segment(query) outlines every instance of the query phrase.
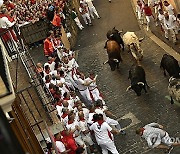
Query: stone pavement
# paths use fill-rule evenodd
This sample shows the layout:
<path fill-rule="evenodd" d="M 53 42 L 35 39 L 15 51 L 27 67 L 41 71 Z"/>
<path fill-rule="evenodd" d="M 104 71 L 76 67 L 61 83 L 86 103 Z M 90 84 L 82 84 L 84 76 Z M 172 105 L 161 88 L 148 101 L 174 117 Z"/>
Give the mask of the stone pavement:
<path fill-rule="evenodd" d="M 107 60 L 107 55 L 103 48 L 106 39 L 105 35 L 107 31 L 105 31 L 113 22 L 117 22 L 117 20 L 121 20 L 122 24 L 126 22 L 127 18 L 123 18 L 123 8 L 125 4 L 130 2 L 121 0 L 120 1 L 114 0 L 110 5 L 103 1 L 96 2 L 96 7 L 99 12 L 106 9 L 109 13 L 106 17 L 102 17 L 99 21 L 93 21 L 94 26 L 83 30 L 80 34 L 76 49 L 79 50 L 78 62 L 80 66 L 80 70 L 87 72 L 91 70 L 95 71 L 98 76 L 98 85 L 104 96 L 106 101 L 109 108 L 119 119 L 126 118 L 131 119 L 132 122 L 131 125 L 126 128 L 127 134 L 125 137 L 120 135 L 115 137 L 115 142 L 119 152 L 124 154 L 129 153 L 136 153 L 159 154 L 164 153 L 164 151 L 158 150 L 152 150 L 147 147 L 146 142 L 139 137 L 135 135 L 135 129 L 151 122 L 157 122 L 164 125 L 164 129 L 168 131 L 170 135 L 176 137 L 180 137 L 179 129 L 180 127 L 180 109 L 178 105 L 171 105 L 169 100 L 166 97 L 168 94 L 167 88 L 168 84 L 168 78 L 164 77 L 161 69 L 159 68 L 162 55 L 167 52 L 152 40 L 158 40 L 152 34 L 149 38 L 143 30 L 134 30 L 139 37 L 146 36 L 142 44 L 142 47 L 144 51 L 144 58 L 141 64 L 144 68 L 146 72 L 147 80 L 148 84 L 150 85 L 150 89 L 147 94 L 143 93 L 141 97 L 137 97 L 133 91 L 126 92 L 126 88 L 129 86 L 130 82 L 128 79 L 128 71 L 130 67 L 133 63 L 131 55 L 128 54 L 127 51 L 122 52 L 122 56 L 123 62 L 120 66 L 120 69 L 113 72 L 110 71 L 109 65 L 103 65 L 103 62 Z M 102 28 L 103 23 L 105 22 L 107 18 L 110 19 L 114 15 L 111 9 L 116 12 L 117 12 L 115 8 L 117 5 L 119 12 L 116 20 L 110 21 L 105 28 Z M 132 18 L 132 14 L 131 13 L 132 7 L 128 6 L 127 9 L 126 15 L 129 14 L 128 18 Z M 174 154 L 180 153 L 180 148 L 178 147 L 171 152 Z M 135 24 L 133 20 L 129 19 L 131 26 Z M 166 46 L 162 43 L 161 43 L 164 47 L 166 50 Z M 99 26 L 102 29 L 99 33 Z M 101 38 L 103 32 L 104 39 Z M 125 27 L 125 29 L 130 28 L 131 27 Z M 120 25 L 122 27 L 126 25 Z M 174 52 L 171 49 L 170 52 Z M 126 125 L 123 122 L 122 125 Z"/>

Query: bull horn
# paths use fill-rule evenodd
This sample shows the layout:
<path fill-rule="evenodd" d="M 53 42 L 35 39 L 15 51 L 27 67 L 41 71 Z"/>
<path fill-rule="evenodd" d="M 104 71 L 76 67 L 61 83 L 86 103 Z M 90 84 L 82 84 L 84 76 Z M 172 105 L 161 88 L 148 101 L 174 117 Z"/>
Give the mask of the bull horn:
<path fill-rule="evenodd" d="M 139 42 L 142 42 L 145 37 L 143 37 L 139 39 Z"/>
<path fill-rule="evenodd" d="M 144 87 L 144 83 L 142 82 L 140 82 L 136 83 L 139 85 L 143 85 Z"/>
<path fill-rule="evenodd" d="M 119 34 L 123 33 L 123 28 L 120 32 L 119 30 Z"/>
<path fill-rule="evenodd" d="M 173 81 L 174 80 L 176 79 L 174 77 L 170 77 L 169 82 Z"/>
<path fill-rule="evenodd" d="M 103 63 L 104 65 L 109 62 L 108 61 L 108 60 Z"/>
<path fill-rule="evenodd" d="M 114 60 L 117 64 L 119 61 L 118 59 L 113 59 L 113 62 Z"/>
<path fill-rule="evenodd" d="M 131 86 L 130 86 L 125 90 L 128 91 L 131 89 Z"/>

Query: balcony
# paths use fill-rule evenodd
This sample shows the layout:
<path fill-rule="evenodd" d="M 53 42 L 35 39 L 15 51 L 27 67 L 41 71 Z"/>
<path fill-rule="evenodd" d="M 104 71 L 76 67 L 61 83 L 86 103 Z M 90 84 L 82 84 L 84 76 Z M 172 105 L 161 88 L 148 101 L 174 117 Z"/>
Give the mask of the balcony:
<path fill-rule="evenodd" d="M 4 112 L 8 112 L 11 111 L 11 105 L 15 98 L 15 95 L 14 90 L 12 85 L 12 81 L 11 79 L 9 70 L 7 60 L 6 54 L 7 52 L 1 40 L 0 41 L 0 107 L 1 105 Z"/>

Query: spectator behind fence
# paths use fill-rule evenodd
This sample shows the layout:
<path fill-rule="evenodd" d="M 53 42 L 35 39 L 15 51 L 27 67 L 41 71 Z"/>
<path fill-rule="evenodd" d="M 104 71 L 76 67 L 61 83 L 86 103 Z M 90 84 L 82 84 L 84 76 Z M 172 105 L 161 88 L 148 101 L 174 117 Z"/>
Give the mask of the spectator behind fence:
<path fill-rule="evenodd" d="M 5 44 L 7 50 L 10 55 L 14 54 L 16 51 L 17 43 L 16 45 L 17 38 L 13 30 L 11 29 L 10 29 L 6 32 L 4 31 L 7 31 L 5 30 L 13 26 L 15 23 L 14 19 L 8 15 L 8 12 L 6 8 L 2 8 L 0 14 L 0 33 L 3 32 L 5 32 L 3 35 L 2 34 L 2 39 Z"/>
<path fill-rule="evenodd" d="M 53 31 L 49 31 L 47 34 L 47 37 L 44 42 L 44 54 L 48 59 L 49 55 L 51 57 L 53 57 L 53 54 L 54 52 L 52 40 L 51 40 L 53 35 Z"/>

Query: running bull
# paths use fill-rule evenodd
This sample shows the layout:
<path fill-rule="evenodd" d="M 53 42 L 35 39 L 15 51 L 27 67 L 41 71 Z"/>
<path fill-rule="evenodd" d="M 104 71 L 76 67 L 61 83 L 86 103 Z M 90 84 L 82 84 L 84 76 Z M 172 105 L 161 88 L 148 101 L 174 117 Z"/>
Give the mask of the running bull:
<path fill-rule="evenodd" d="M 161 61 L 160 68 L 162 68 L 164 71 L 164 76 L 166 76 L 166 71 L 167 71 L 170 77 L 179 78 L 180 76 L 180 68 L 178 62 L 173 56 L 166 54 L 164 54 Z"/>
<path fill-rule="evenodd" d="M 149 88 L 149 87 L 146 81 L 146 77 L 145 72 L 142 66 L 136 65 L 132 65 L 129 71 L 129 75 L 128 79 L 132 80 L 131 81 L 131 85 L 128 87 L 126 91 L 128 91 L 132 89 L 133 90 L 134 90 L 137 95 L 138 96 L 142 95 L 141 94 L 142 89 L 144 89 L 145 93 L 147 93 L 146 86 Z"/>
<path fill-rule="evenodd" d="M 180 79 L 178 79 L 171 77 L 169 80 L 168 91 L 171 98 L 171 104 L 175 103 L 174 102 L 174 100 L 172 99 L 174 99 L 180 103 Z"/>
<path fill-rule="evenodd" d="M 115 71 L 116 68 L 119 68 L 119 63 L 122 62 L 122 59 L 120 54 L 121 50 L 121 48 L 117 42 L 112 40 L 108 40 L 106 43 L 106 47 L 108 56 L 108 60 L 107 61 L 102 64 L 104 64 L 108 63 L 111 69 L 111 71 Z"/>
<path fill-rule="evenodd" d="M 141 41 L 145 38 L 141 38 L 139 39 L 134 32 L 126 32 L 123 36 L 123 41 L 125 45 L 129 48 L 129 50 L 134 58 L 137 62 L 141 61 L 143 58 L 143 50 L 141 49 L 140 42 L 143 42 Z"/>

